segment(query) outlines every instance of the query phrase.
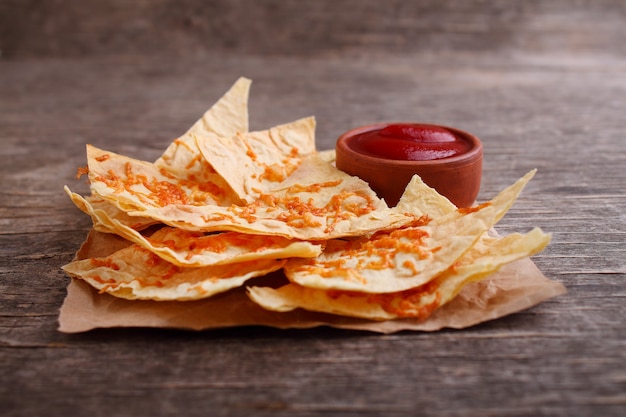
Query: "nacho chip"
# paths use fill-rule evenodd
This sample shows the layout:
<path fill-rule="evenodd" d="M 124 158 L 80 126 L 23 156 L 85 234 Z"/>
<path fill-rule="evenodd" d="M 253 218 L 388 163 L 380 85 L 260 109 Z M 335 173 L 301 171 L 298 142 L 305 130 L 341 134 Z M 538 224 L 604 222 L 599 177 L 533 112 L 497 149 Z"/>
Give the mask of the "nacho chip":
<path fill-rule="evenodd" d="M 238 133 L 245 133 L 249 131 L 248 101 L 250 88 L 252 81 L 244 77 L 240 77 L 226 93 L 187 131 L 185 135 L 190 135 L 203 136 L 207 134 L 213 134 L 224 137 L 232 136 Z"/>
<path fill-rule="evenodd" d="M 321 246 L 305 241 L 297 241 L 278 236 L 251 235 L 234 232 L 224 232 L 206 235 L 198 232 L 191 232 L 169 227 L 164 227 L 141 242 L 142 246 L 164 259 L 181 266 L 200 266 L 219 265 L 264 259 L 277 259 L 307 257 L 315 257 L 321 253 Z"/>
<path fill-rule="evenodd" d="M 145 205 L 143 211 L 129 212 L 131 216 L 137 215 L 151 217 L 171 226 L 196 231 L 237 231 L 242 233 L 272 235 L 301 240 L 325 240 L 337 237 L 371 234 L 379 230 L 405 225 L 414 221 L 414 216 L 409 216 L 387 207 L 384 201 L 380 200 L 364 181 L 346 174 L 312 154 L 303 159 L 298 169 L 276 189 L 270 194 L 263 194 L 255 201 L 246 205 L 232 205 L 228 207 L 209 205 L 195 205 L 173 204 L 162 207 L 152 207 Z"/>
<path fill-rule="evenodd" d="M 386 293 L 402 291 L 424 285 L 455 263 L 488 230 L 499 220 L 513 203 L 534 172 L 531 172 L 501 193 L 491 201 L 469 209 L 461 209 L 436 219 L 423 226 L 411 227 L 378 234 L 369 239 L 364 239 L 329 242 L 324 251 L 318 258 L 307 260 L 290 260 L 285 267 L 285 273 L 291 281 L 306 287 L 331 290 L 357 291 L 371 293 Z"/>
<path fill-rule="evenodd" d="M 72 193 L 66 188 L 73 202 L 94 219 L 94 226 L 98 231 L 116 234 L 148 250 L 171 263 L 181 266 L 195 267 L 233 263 L 252 260 L 270 258 L 275 259 L 293 257 L 314 257 L 320 254 L 322 246 L 310 242 L 290 240 L 283 237 L 274 236 L 247 235 L 234 232 L 226 232 L 208 235 L 201 232 L 194 232 L 168 227 L 164 227 L 149 236 L 145 236 L 132 227 L 111 216 L 110 212 L 94 206 L 88 201 L 76 193 Z"/>
<path fill-rule="evenodd" d="M 248 287 L 247 291 L 249 296 L 254 302 L 271 311 L 285 312 L 300 308 L 307 310 L 375 320 L 390 320 L 400 318 L 415 318 L 424 320 L 436 309 L 451 301 L 465 285 L 471 282 L 478 281 L 495 272 L 504 265 L 539 252 L 549 243 L 550 237 L 539 229 L 535 229 L 526 234 L 512 234 L 503 238 L 485 237 L 452 266 L 433 280 L 419 287 L 395 293 L 377 294 L 317 289 L 304 287 L 297 284 L 291 283 L 277 289 L 266 287 Z"/>
<path fill-rule="evenodd" d="M 121 298 L 132 299 L 173 300 L 190 300 L 207 298 L 219 293 L 238 287 L 251 278 L 268 274 L 281 268 L 285 264 L 284 260 L 267 259 L 224 265 L 196 268 L 185 268 L 174 265 L 137 245 L 132 245 L 106 257 L 88 259 L 72 262 L 64 266 L 63 270 L 72 277 L 84 280 L 98 290 Z"/>
<path fill-rule="evenodd" d="M 454 212 L 458 208 L 444 196 L 440 194 L 433 188 L 427 185 L 418 175 L 414 175 L 409 183 L 395 208 L 397 210 L 401 212 L 411 213 L 417 216 L 427 215 L 432 219 L 444 216 Z"/>
<path fill-rule="evenodd" d="M 323 253 L 317 258 L 309 260 L 290 260 L 285 267 L 285 272 L 290 281 L 312 288 L 379 293 L 397 292 L 425 284 L 451 265 L 476 242 L 480 235 L 490 228 L 489 219 L 493 218 L 493 209 L 487 208 L 442 224 L 400 229 L 389 232 L 382 232 L 369 239 L 347 240 L 328 243 Z"/>
<path fill-rule="evenodd" d="M 249 129 L 248 112 L 248 98 L 251 81 L 245 78 L 241 78 L 183 135 L 172 142 L 161 157 L 154 162 L 156 166 L 179 178 L 198 183 L 215 183 L 220 189 L 228 189 L 227 184 L 223 179 L 203 157 L 196 143 L 196 138 L 203 138 L 216 136 L 231 137 L 239 133 L 247 133 Z"/>
<path fill-rule="evenodd" d="M 197 137 L 197 144 L 206 161 L 220 174 L 242 200 L 250 203 L 256 200 L 260 195 L 269 193 L 296 170 L 304 157 L 315 152 L 315 119 L 310 117 L 287 124 L 278 126 L 264 131 L 238 134 L 231 137 L 221 137 L 217 135 Z"/>

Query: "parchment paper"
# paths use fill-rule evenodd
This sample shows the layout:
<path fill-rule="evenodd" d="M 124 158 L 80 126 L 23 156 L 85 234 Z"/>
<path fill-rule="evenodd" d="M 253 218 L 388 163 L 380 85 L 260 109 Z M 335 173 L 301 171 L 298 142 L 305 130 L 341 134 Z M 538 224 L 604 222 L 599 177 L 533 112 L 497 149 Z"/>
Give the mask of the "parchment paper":
<path fill-rule="evenodd" d="M 204 300 L 175 302 L 159 301 L 127 300 L 100 293 L 82 280 L 72 279 L 67 289 L 67 295 L 61 308 L 59 318 L 59 331 L 67 333 L 85 332 L 97 328 L 126 327 L 151 327 L 201 330 L 250 325 L 259 325 L 280 328 L 310 328 L 319 326 L 363 330 L 382 333 L 391 333 L 405 330 L 434 331 L 446 328 L 465 328 L 527 309 L 545 300 L 566 293 L 563 284 L 547 279 L 528 257 L 507 265 L 484 281 L 467 285 L 453 301 L 439 309 L 425 321 L 407 319 L 378 322 L 299 310 L 283 313 L 266 311 L 248 299 L 243 287 Z M 106 256 L 130 244 L 115 235 L 102 233 L 92 230 L 76 255 L 76 259 Z M 287 279 L 279 272 L 268 276 L 249 281 L 249 284 L 279 286 Z"/>

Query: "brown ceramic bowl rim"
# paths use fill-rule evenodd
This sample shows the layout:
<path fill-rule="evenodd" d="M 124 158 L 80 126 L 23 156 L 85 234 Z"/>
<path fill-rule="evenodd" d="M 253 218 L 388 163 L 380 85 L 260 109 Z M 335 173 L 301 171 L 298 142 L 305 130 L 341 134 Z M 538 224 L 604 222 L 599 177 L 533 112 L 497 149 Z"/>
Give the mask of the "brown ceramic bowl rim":
<path fill-rule="evenodd" d="M 455 128 L 431 123 L 413 122 L 381 122 L 361 126 L 347 131 L 337 139 L 336 148 L 340 151 L 376 165 L 381 165 L 411 167 L 425 167 L 440 168 L 444 166 L 463 164 L 480 158 L 482 154 L 482 143 L 477 137 L 465 131 Z M 348 140 L 357 135 L 371 131 L 381 129 L 389 125 L 396 124 L 406 124 L 418 124 L 446 129 L 468 141 L 471 146 L 470 150 L 462 154 L 446 158 L 431 160 L 420 161 L 406 160 L 399 160 L 377 157 L 361 153 L 356 151 L 348 145 Z"/>

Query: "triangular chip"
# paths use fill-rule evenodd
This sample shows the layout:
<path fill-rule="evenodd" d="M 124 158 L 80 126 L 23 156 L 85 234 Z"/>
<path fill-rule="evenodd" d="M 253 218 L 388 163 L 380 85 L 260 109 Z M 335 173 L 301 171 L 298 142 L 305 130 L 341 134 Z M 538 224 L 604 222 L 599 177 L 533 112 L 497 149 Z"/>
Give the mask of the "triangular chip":
<path fill-rule="evenodd" d="M 314 311 L 375 320 L 389 320 L 409 317 L 424 320 L 436 309 L 450 302 L 466 284 L 483 279 L 506 264 L 539 252 L 549 243 L 550 237 L 538 228 L 526 234 L 514 234 L 501 238 L 485 237 L 451 267 L 425 285 L 400 292 L 383 294 L 374 294 L 309 288 L 291 283 L 277 289 L 266 287 L 248 287 L 248 294 L 251 299 L 268 310 L 283 312 L 299 308 Z"/>
<path fill-rule="evenodd" d="M 201 232 L 194 232 L 168 227 L 164 227 L 149 236 L 145 236 L 134 228 L 111 216 L 108 211 L 95 207 L 88 201 L 76 193 L 71 193 L 66 186 L 66 190 L 75 204 L 94 219 L 94 226 L 98 231 L 116 234 L 152 252 L 165 260 L 180 266 L 195 267 L 233 263 L 268 258 L 274 259 L 294 257 L 316 257 L 321 251 L 321 246 L 307 241 L 297 241 L 278 236 L 248 235 L 235 232 L 226 232 L 207 235 Z"/>
<path fill-rule="evenodd" d="M 276 235 L 298 240 L 326 240 L 330 238 L 371 234 L 377 231 L 405 225 L 414 221 L 414 216 L 409 216 L 391 209 L 381 200 L 375 194 L 364 181 L 346 174 L 312 154 L 303 159 L 297 170 L 270 194 L 262 194 L 251 204 L 226 207 L 207 205 L 195 205 L 173 204 L 163 207 L 151 207 L 145 206 L 143 211 L 129 212 L 130 215 L 148 216 L 174 227 L 199 231 L 215 231 L 226 230 L 254 234 Z"/>
<path fill-rule="evenodd" d="M 99 290 L 121 298 L 132 299 L 173 300 L 189 300 L 205 298 L 238 287 L 251 278 L 268 274 L 281 268 L 285 261 L 281 260 L 267 259 L 224 265 L 196 268 L 185 268 L 174 265 L 137 245 L 132 245 L 104 258 L 94 258 L 71 262 L 62 268 L 71 277 L 83 279 L 95 288 Z"/>
<path fill-rule="evenodd" d="M 238 133 L 245 133 L 249 131 L 248 101 L 250 88 L 252 81 L 244 77 L 240 77 L 226 93 L 197 121 L 192 126 L 186 133 L 198 136 L 203 136 L 209 133 L 224 137 L 232 136 Z"/>
<path fill-rule="evenodd" d="M 444 223 L 400 229 L 375 235 L 370 239 L 359 239 L 355 241 L 337 241 L 328 243 L 325 250 L 318 258 L 307 260 L 290 260 L 285 269 L 287 277 L 292 281 L 306 287 L 375 293 L 397 292 L 425 284 L 451 265 L 476 242 L 480 235 L 490 228 L 490 220 L 493 216 L 493 208 L 487 207 L 481 210 Z"/>
<path fill-rule="evenodd" d="M 196 138 L 201 138 L 217 136 L 222 137 L 231 137 L 239 133 L 247 133 L 249 129 L 248 112 L 248 99 L 251 80 L 242 77 L 183 135 L 172 142 L 163 154 L 154 164 L 159 168 L 163 168 L 173 175 L 179 178 L 199 183 L 205 183 L 210 182 L 215 183 L 222 188 L 226 188 L 225 182 L 202 156 L 196 144 Z"/>
<path fill-rule="evenodd" d="M 316 257 L 321 251 L 321 245 L 317 245 L 307 241 L 292 240 L 277 236 L 252 235 L 233 232 L 224 232 L 206 235 L 199 232 L 192 232 L 169 227 L 164 227 L 143 240 L 138 240 L 142 246 L 164 259 L 181 266 L 202 266 L 219 265 L 265 259 L 279 259 L 305 257 Z"/>
<path fill-rule="evenodd" d="M 414 175 L 409 183 L 395 208 L 400 212 L 412 213 L 418 216 L 427 215 L 432 219 L 434 219 L 449 214 L 455 211 L 458 208 L 444 196 L 440 194 L 434 189 L 426 184 L 418 175 Z"/>
<path fill-rule="evenodd" d="M 503 191 L 491 201 L 469 209 L 462 209 L 438 218 L 423 226 L 405 228 L 378 234 L 369 239 L 328 243 L 325 250 L 318 258 L 306 260 L 290 260 L 285 268 L 285 273 L 290 280 L 305 287 L 377 293 L 397 292 L 424 285 L 451 266 L 488 230 L 499 220 L 513 203 L 532 174 L 531 172 Z"/>
<path fill-rule="evenodd" d="M 533 169 L 526 174 L 512 185 L 503 190 L 500 194 L 493 199 L 492 203 L 497 210 L 496 216 L 494 224 L 500 221 L 516 201 L 521 192 L 528 183 L 534 176 L 537 170 Z M 468 209 L 458 209 L 462 212 L 471 211 L 472 207 Z"/>
<path fill-rule="evenodd" d="M 231 137 L 221 137 L 217 135 L 197 137 L 197 144 L 205 159 L 225 180 L 242 200 L 250 203 L 257 199 L 260 195 L 269 193 L 297 169 L 301 162 L 302 158 L 315 152 L 315 118 L 309 117 L 263 131 L 246 133 L 240 133 Z"/>

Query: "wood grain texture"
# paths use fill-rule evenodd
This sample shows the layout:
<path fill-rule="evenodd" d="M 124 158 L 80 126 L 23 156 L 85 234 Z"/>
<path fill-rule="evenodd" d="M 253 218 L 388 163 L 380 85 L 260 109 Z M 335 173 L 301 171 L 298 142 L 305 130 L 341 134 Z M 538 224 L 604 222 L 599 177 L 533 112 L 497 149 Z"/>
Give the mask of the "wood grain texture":
<path fill-rule="evenodd" d="M 383 2 L 372 0 L 318 0 L 304 4 L 298 0 L 136 0 L 131 3 L 125 0 L 86 3 L 80 0 L 4 0 L 0 5 L 0 35 L 3 53 L 7 57 L 58 56 L 146 55 L 165 52 L 174 55 L 201 54 L 230 51 L 252 54 L 284 54 L 306 56 L 369 49 L 416 53 L 435 50 L 501 51 L 505 53 L 513 48 L 549 52 L 565 48 L 581 53 L 610 48 L 625 53 L 626 47 L 622 44 L 624 3 L 618 0 L 575 1 L 567 0 L 530 0 L 512 3 L 504 0 L 426 0 L 414 1 L 390 0 Z"/>
<path fill-rule="evenodd" d="M 438 1 L 411 2 L 339 1 L 301 2 L 253 1 L 114 1 L 88 7 L 81 1 L 7 1 L 0 2 L 0 399 L 3 416 L 113 415 L 284 416 L 623 416 L 626 410 L 625 252 L 626 248 L 626 63 L 623 1 L 574 2 Z M 73 175 L 85 162 L 85 143 L 148 160 L 156 158 L 173 138 L 184 132 L 241 74 L 253 79 L 250 107 L 252 128 L 259 129 L 315 114 L 319 149 L 331 149 L 337 136 L 351 127 L 382 120 L 418 120 L 455 126 L 477 134 L 485 144 L 485 167 L 480 199 L 488 199 L 532 168 L 539 168 L 536 176 L 497 229 L 503 234 L 539 226 L 554 235 L 550 247 L 533 259 L 546 275 L 567 285 L 568 294 L 506 318 L 461 331 L 382 335 L 327 329 L 281 331 L 256 327 L 203 332 L 137 329 L 109 329 L 68 336 L 55 330 L 68 279 L 59 267 L 70 260 L 90 228 L 90 220 L 75 208 L 61 189 L 65 183 L 83 192 L 88 186 Z"/>

